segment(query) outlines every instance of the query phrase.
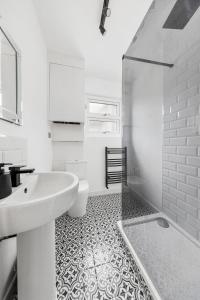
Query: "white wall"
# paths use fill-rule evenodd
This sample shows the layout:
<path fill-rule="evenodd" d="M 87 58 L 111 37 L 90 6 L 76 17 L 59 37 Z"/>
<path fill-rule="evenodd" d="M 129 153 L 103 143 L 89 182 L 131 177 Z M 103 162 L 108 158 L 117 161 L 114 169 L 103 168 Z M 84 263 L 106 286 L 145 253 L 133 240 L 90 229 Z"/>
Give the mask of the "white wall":
<path fill-rule="evenodd" d="M 87 171 L 88 175 L 88 179 L 90 187 L 90 194 L 96 194 L 114 192 L 114 191 L 119 192 L 121 187 L 117 184 L 113 185 L 107 190 L 105 187 L 105 147 L 121 147 L 121 137 L 86 137 L 85 142 L 85 157 L 88 162 L 88 166 Z M 121 98 L 121 82 L 117 82 L 107 81 L 99 78 L 95 78 L 87 77 L 85 85 L 86 83 L 85 89 L 87 94 L 91 94 L 95 95 L 117 98 Z"/>
<path fill-rule="evenodd" d="M 0 134 L 4 134 L 10 136 L 18 136 L 27 138 L 28 154 L 28 165 L 34 167 L 38 170 L 49 170 L 51 167 L 51 146 L 48 137 L 47 114 L 47 63 L 46 50 L 36 15 L 31 0 L 22 0 L 18 1 L 12 0 L 0 0 L 0 13 L 1 17 L 0 22 L 0 26 L 6 30 L 13 39 L 21 51 L 21 78 L 22 90 L 23 112 L 23 126 L 21 127 L 8 123 L 4 121 L 0 121 Z M 6 245 L 0 244 L 0 260 L 4 261 L 2 273 L 3 272 L 5 282 L 10 271 L 11 265 L 16 253 L 16 246 L 15 242 L 10 241 L 10 244 L 6 243 Z M 1 282 L 0 289 L 5 284 Z M 1 294 L 0 290 L 0 298 L 2 299 Z"/>
<path fill-rule="evenodd" d="M 0 0 L 0 16 L 1 14 L 0 24 L 9 34 L 14 40 L 21 52 L 21 96 L 23 104 L 23 126 L 20 127 L 15 125 L 10 124 L 4 121 L 0 121 L 0 133 L 12 136 L 17 136 L 26 137 L 28 142 L 28 164 L 39 170 L 46 170 L 51 168 L 51 150 L 50 140 L 48 140 L 47 109 L 47 64 L 46 49 L 35 12 L 34 7 L 31 0 L 22 0 L 18 1 L 10 0 Z"/>
<path fill-rule="evenodd" d="M 88 160 L 87 171 L 87 177 L 89 184 L 90 190 L 90 194 L 97 194 L 115 192 L 120 192 L 120 185 L 116 184 L 112 186 L 107 190 L 105 187 L 105 147 L 121 147 L 121 136 L 115 137 L 88 137 L 85 129 L 84 137 L 84 141 L 80 142 L 53 142 L 53 169 L 62 171 L 66 168 L 64 166 L 64 161 L 71 160 Z M 109 97 L 117 100 L 121 99 L 121 83 L 109 81 L 98 78 L 85 77 L 85 94 L 92 94 L 92 95 Z M 87 96 L 85 96 L 85 101 L 87 101 Z"/>

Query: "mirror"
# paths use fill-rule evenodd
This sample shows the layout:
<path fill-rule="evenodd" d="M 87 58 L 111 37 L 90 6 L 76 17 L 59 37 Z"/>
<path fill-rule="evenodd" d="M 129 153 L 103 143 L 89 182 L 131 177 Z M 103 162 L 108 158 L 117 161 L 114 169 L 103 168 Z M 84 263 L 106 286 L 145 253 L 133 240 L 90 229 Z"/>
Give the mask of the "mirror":
<path fill-rule="evenodd" d="M 0 26 L 0 119 L 19 125 L 21 125 L 22 120 L 21 115 L 20 87 L 19 73 L 20 63 L 20 57 L 19 52 L 13 42 L 4 31 Z"/>

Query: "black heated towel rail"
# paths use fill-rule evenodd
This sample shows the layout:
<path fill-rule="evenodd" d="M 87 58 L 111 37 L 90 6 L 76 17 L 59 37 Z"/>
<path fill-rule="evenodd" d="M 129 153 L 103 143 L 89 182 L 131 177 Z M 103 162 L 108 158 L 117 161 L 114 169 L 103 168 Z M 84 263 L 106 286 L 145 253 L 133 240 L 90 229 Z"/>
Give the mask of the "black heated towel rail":
<path fill-rule="evenodd" d="M 122 148 L 111 148 L 105 147 L 105 182 L 106 188 L 110 188 L 109 187 L 110 184 L 123 183 L 127 184 L 127 149 L 126 147 Z M 115 155 L 118 155 L 118 158 L 114 158 Z M 117 170 L 114 169 L 117 167 Z"/>

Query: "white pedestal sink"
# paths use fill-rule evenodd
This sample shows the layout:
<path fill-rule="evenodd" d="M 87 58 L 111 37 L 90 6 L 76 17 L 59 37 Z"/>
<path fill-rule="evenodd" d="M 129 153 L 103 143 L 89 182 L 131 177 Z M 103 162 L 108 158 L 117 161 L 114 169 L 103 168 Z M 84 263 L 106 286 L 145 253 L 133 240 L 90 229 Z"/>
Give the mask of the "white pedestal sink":
<path fill-rule="evenodd" d="M 56 300 L 55 251 L 55 218 L 61 215 L 71 207 L 76 199 L 78 190 L 78 177 L 70 173 L 58 172 L 51 172 L 47 173 L 40 173 L 27 176 L 26 181 L 11 195 L 0 202 L 0 237 L 17 234 L 17 252 L 18 274 L 18 300 Z"/>

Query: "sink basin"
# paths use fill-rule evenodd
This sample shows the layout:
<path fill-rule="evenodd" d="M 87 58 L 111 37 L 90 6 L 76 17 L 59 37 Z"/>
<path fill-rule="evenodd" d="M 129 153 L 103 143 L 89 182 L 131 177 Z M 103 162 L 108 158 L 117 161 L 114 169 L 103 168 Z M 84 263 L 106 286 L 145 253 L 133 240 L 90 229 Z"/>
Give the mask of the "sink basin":
<path fill-rule="evenodd" d="M 56 275 L 55 268 L 56 264 L 55 253 L 55 219 L 67 211 L 77 199 L 78 189 L 78 177 L 68 172 L 51 172 L 47 173 L 41 173 L 28 175 L 25 179 L 23 184 L 14 191 L 13 194 L 0 201 L 0 237 L 17 234 L 17 267 L 18 289 L 18 300 L 42 300 L 46 299 L 51 300 L 56 300 Z"/>
<path fill-rule="evenodd" d="M 0 237 L 28 231 L 41 226 L 50 222 L 68 210 L 75 201 L 78 189 L 78 178 L 77 176 L 67 172 L 51 172 L 47 173 L 41 173 L 29 175 L 27 177 L 22 185 L 8 197 L 7 197 L 0 202 Z"/>

